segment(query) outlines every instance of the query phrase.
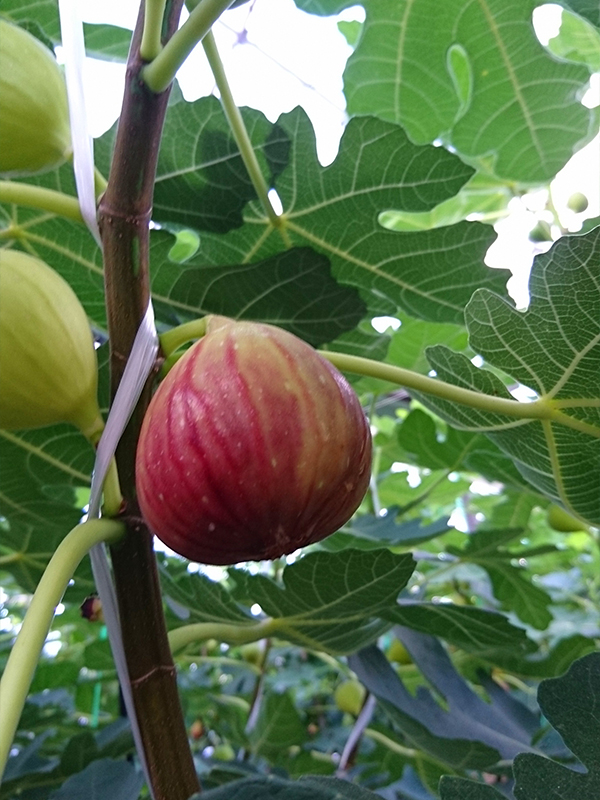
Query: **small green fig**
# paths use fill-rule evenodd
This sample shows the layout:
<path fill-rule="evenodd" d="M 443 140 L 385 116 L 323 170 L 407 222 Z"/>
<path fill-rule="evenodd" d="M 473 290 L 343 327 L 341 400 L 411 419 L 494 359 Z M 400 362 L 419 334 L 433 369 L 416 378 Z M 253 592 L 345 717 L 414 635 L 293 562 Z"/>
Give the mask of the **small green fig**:
<path fill-rule="evenodd" d="M 568 198 L 567 203 L 567 207 L 571 210 L 576 213 L 583 213 L 588 207 L 589 202 L 587 197 L 584 193 L 580 192 L 575 192 Z"/>
<path fill-rule="evenodd" d="M 213 758 L 217 760 L 224 761 L 231 761 L 235 759 L 235 752 L 232 746 L 228 743 L 224 742 L 219 744 L 215 746 L 213 754 Z"/>
<path fill-rule="evenodd" d="M 0 175 L 27 175 L 57 167 L 66 159 L 71 150 L 68 103 L 65 83 L 62 72 L 50 50 L 26 30 L 4 20 L 0 20 Z"/>
<path fill-rule="evenodd" d="M 409 652 L 401 641 L 395 638 L 394 638 L 387 651 L 387 656 L 390 661 L 403 665 L 407 665 L 413 663 L 412 659 Z"/>
<path fill-rule="evenodd" d="M 360 713 L 366 694 L 366 689 L 360 682 L 354 679 L 348 679 L 337 686 L 334 692 L 334 701 L 338 709 L 344 712 L 356 716 Z"/>
<path fill-rule="evenodd" d="M 141 511 L 152 531 L 171 549 L 188 559 L 210 564 L 223 565 L 251 560 L 274 559 L 326 537 L 344 525 L 360 504 L 370 480 L 371 446 L 370 429 L 357 396 L 343 376 L 308 344 L 291 334 L 273 326 L 212 316 L 207 319 L 206 335 L 194 344 L 169 372 L 152 399 L 142 425 L 136 457 L 136 486 Z"/>
<path fill-rule="evenodd" d="M 536 242 L 552 241 L 553 237 L 552 236 L 551 226 L 544 220 L 540 220 L 529 233 L 528 237 L 530 241 L 538 243 Z"/>
<path fill-rule="evenodd" d="M 36 428 L 61 422 L 72 422 L 90 439 L 101 431 L 103 423 L 97 400 L 97 364 L 92 335 L 86 314 L 77 297 L 67 282 L 44 262 L 25 253 L 9 249 L 0 249 L 0 428 L 11 430 Z"/>
<path fill-rule="evenodd" d="M 547 514 L 547 520 L 550 527 L 559 532 L 575 532 L 587 530 L 588 526 L 570 514 L 560 506 L 556 504 L 551 504 L 548 509 Z"/>

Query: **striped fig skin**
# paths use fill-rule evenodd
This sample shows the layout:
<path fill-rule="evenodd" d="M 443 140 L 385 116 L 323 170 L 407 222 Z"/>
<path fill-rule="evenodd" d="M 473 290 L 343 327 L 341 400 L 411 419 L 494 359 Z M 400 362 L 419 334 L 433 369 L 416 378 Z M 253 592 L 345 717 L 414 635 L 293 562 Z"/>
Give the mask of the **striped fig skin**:
<path fill-rule="evenodd" d="M 353 514 L 368 488 L 371 462 L 371 432 L 357 397 L 343 376 L 311 347 L 291 334 L 270 325 L 209 317 L 206 336 L 193 345 L 167 375 L 151 401 L 143 423 L 136 456 L 136 482 L 140 509 L 151 530 L 172 550 L 193 561 L 218 565 L 275 558 L 322 539 L 340 528 Z"/>

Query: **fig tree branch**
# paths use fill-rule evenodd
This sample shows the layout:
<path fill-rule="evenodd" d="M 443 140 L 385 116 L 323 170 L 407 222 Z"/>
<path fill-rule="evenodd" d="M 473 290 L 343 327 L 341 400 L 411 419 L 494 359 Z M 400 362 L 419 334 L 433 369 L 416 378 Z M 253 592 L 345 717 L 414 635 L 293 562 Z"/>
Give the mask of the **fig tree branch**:
<path fill-rule="evenodd" d="M 162 600 L 151 535 L 141 518 L 135 497 L 135 453 L 139 431 L 151 394 L 150 380 L 117 447 L 116 459 L 124 502 L 121 518 L 127 525 L 127 536 L 111 553 L 128 674 L 154 796 L 158 800 L 185 800 L 198 789 L 198 781 L 190 751 L 176 683 L 176 674 L 167 639 Z M 107 314 L 110 345 L 111 394 L 114 398 L 139 326 L 145 315 L 149 300 L 149 232 L 157 158 L 169 94 L 168 86 L 158 95 L 148 88 L 141 75 L 145 63 L 139 53 L 144 21 L 144 5 L 142 1 L 128 61 L 123 104 L 107 188 L 100 201 L 98 215 L 103 245 Z M 168 0 L 162 32 L 166 41 L 176 30 L 184 0 Z"/>
<path fill-rule="evenodd" d="M 3 773 L 11 746 L 41 651 L 49 631 L 56 609 L 78 565 L 91 548 L 102 542 L 115 542 L 124 535 L 125 527 L 121 522 L 105 518 L 98 520 L 91 520 L 75 527 L 60 543 L 49 562 L 36 589 L 13 648 L 10 653 L 0 684 L 0 778 Z"/>

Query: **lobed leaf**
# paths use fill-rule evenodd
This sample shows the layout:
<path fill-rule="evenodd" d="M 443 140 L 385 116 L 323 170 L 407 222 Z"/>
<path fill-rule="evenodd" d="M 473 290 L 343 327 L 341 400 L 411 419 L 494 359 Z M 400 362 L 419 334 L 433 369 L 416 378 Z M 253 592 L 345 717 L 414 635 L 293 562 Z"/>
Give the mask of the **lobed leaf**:
<path fill-rule="evenodd" d="M 594 115 L 578 101 L 589 76 L 586 68 L 553 60 L 536 39 L 531 19 L 536 0 L 493 0 L 474 4 L 465 0 L 441 5 L 434 0 L 413 3 L 408 0 L 383 0 L 365 5 L 367 17 L 359 44 L 347 63 L 344 79 L 349 111 L 354 114 L 374 114 L 403 125 L 414 142 L 425 143 L 441 138 L 469 160 L 487 161 L 493 173 L 503 179 L 528 183 L 549 181 L 563 167 L 580 143 L 594 134 Z"/>
<path fill-rule="evenodd" d="M 484 432 L 511 458 L 523 477 L 543 493 L 596 526 L 600 523 L 600 276 L 598 268 L 600 249 L 600 228 L 585 235 L 565 237 L 557 242 L 548 253 L 536 258 L 530 282 L 531 304 L 526 312 L 520 312 L 496 295 L 485 290 L 477 291 L 465 311 L 471 347 L 482 355 L 491 366 L 501 370 L 536 393 L 540 404 L 550 412 L 546 419 L 528 418 L 525 404 L 522 418 L 497 413 L 490 403 L 490 410 L 481 410 L 413 393 L 454 426 L 464 430 Z M 430 363 L 442 380 L 495 397 L 512 398 L 503 383 L 492 372 L 475 368 L 469 359 L 438 345 L 427 352 Z"/>

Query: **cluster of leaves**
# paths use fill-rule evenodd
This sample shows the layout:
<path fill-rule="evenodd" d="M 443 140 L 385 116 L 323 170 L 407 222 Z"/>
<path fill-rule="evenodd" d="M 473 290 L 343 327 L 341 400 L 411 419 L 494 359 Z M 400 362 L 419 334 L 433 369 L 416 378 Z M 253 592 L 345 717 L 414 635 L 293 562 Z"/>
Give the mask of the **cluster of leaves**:
<path fill-rule="evenodd" d="M 536 41 L 530 20 L 536 0 L 479 4 L 368 0 L 364 24 L 343 79 L 350 118 L 333 165 L 318 164 L 313 127 L 301 108 L 270 122 L 253 108 L 241 112 L 265 179 L 281 198 L 286 223 L 275 229 L 258 201 L 219 102 L 212 96 L 188 104 L 175 90 L 167 116 L 157 174 L 151 252 L 152 292 L 157 321 L 162 330 L 210 312 L 275 323 L 318 346 L 384 361 L 493 398 L 508 398 L 517 383 L 556 405 L 554 419 L 514 418 L 493 408 L 475 408 L 363 377 L 354 381 L 376 429 L 373 487 L 352 523 L 294 561 L 224 571 L 217 580 L 165 554 L 160 561 L 168 624 L 176 651 L 182 702 L 205 798 L 366 798 L 371 796 L 487 800 L 598 796 L 600 731 L 591 711 L 600 694 L 600 666 L 595 650 L 600 632 L 600 557 L 595 526 L 600 525 L 600 228 L 562 239 L 533 265 L 529 311 L 517 312 L 506 295 L 507 271 L 490 271 L 482 261 L 495 235 L 489 223 L 466 221 L 468 214 L 501 216 L 513 196 L 549 182 L 577 148 L 598 132 L 598 116 L 578 101 L 598 61 L 598 8 L 586 0 L 570 0 L 564 38 L 547 51 Z M 131 759 L 133 745 L 102 624 L 80 618 L 79 603 L 94 590 L 89 565 L 83 563 L 67 593 L 53 632 L 61 648 L 42 659 L 23 715 L 0 798 L 90 796 L 128 800 L 147 790 Z M 78 522 L 87 494 L 94 453 L 81 436 L 64 425 L 21 433 L 0 432 L 3 604 L 0 658 L 5 658 L 28 600 L 58 542 Z M 72 283 L 101 339 L 106 328 L 101 254 L 84 226 L 35 209 L 0 205 L 0 242 L 39 255 Z M 55 43 L 59 36 L 55 3 L 3 1 L 2 12 Z M 334 707 L 333 689 L 353 671 L 371 694 L 358 720 Z M 122 58 L 128 36 L 107 26 L 88 26 L 88 52 L 104 58 Z M 567 536 L 550 528 L 545 512 L 553 500 L 578 513 L 582 529 Z M 70 166 L 28 181 L 75 195 Z M 343 0 L 297 0 L 309 13 L 334 14 L 351 4 Z M 96 165 L 107 174 L 115 131 L 96 141 Z M 398 331 L 378 334 L 369 320 L 388 313 L 402 321 Z M 391 640 L 400 639 L 409 654 L 402 665 L 391 660 Z M 99 350 L 103 408 L 108 405 L 105 347 Z"/>

